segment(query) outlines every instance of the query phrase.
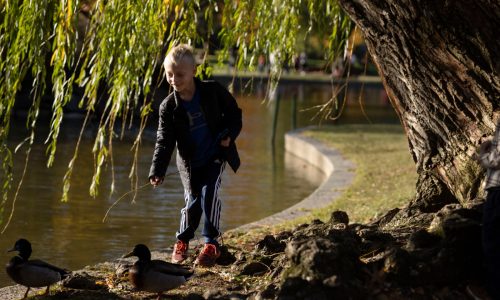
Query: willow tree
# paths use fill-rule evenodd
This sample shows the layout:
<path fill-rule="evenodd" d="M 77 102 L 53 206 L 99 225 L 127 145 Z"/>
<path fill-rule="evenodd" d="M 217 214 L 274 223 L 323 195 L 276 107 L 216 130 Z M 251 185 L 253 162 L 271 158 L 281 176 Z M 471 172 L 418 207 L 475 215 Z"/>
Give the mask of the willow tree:
<path fill-rule="evenodd" d="M 343 11 L 337 1 L 329 0 L 224 0 L 166 0 L 98 1 L 43 0 L 19 1 L 5 0 L 0 3 L 0 153 L 3 165 L 3 190 L 7 191 L 11 185 L 12 150 L 7 145 L 11 112 L 21 85 L 29 73 L 33 79 L 33 99 L 27 123 L 31 131 L 26 144 L 28 163 L 30 146 L 33 142 L 41 98 L 49 88 L 53 97 L 50 133 L 47 138 L 49 167 L 55 159 L 59 127 L 63 124 L 64 108 L 71 98 L 73 85 L 79 85 L 86 91 L 79 104 L 88 111 L 88 117 L 95 112 L 97 104 L 103 106 L 93 152 L 95 156 L 94 177 L 90 192 L 96 195 L 102 166 L 107 163 L 113 165 L 112 144 L 117 122 L 124 124 L 131 122 L 133 112 L 139 111 L 141 130 L 134 144 L 136 150 L 140 143 L 140 134 L 151 111 L 150 95 L 156 86 L 155 73 L 162 60 L 162 54 L 175 43 L 185 42 L 204 47 L 206 52 L 218 49 L 222 60 L 234 46 L 238 48 L 237 67 L 253 67 L 260 54 L 274 54 L 280 64 L 294 52 L 300 30 L 314 31 L 328 41 L 328 57 L 332 58 L 340 53 L 352 27 L 348 15 L 354 20 L 365 35 L 369 51 L 379 68 L 385 86 L 406 130 L 411 150 L 420 176 L 417 203 L 430 203 L 448 201 L 465 201 L 475 197 L 478 191 L 480 170 L 469 158 L 482 135 L 492 132 L 499 111 L 498 40 L 494 35 L 499 19 L 498 3 L 491 1 L 378 1 L 372 0 L 340 1 Z M 70 187 L 73 163 L 77 156 L 79 142 L 75 142 L 75 153 L 64 179 L 63 199 L 67 200 L 67 193 Z M 89 16 L 88 23 L 81 21 L 82 10 Z M 216 36 L 217 46 L 210 43 Z M 137 171 L 132 167 L 131 178 Z"/>
<path fill-rule="evenodd" d="M 98 107 L 105 107 L 99 114 L 99 123 L 93 149 L 95 165 L 90 194 L 97 195 L 102 167 L 106 164 L 113 166 L 112 146 L 114 137 L 140 116 L 139 133 L 134 144 L 136 158 L 142 131 L 151 112 L 151 96 L 158 84 L 157 72 L 160 68 L 164 53 L 173 45 L 181 42 L 203 47 L 206 53 L 217 50 L 222 61 L 234 47 L 238 48 L 237 66 L 253 68 L 260 54 L 275 53 L 279 64 L 295 50 L 299 30 L 316 30 L 327 37 L 331 54 L 342 48 L 352 24 L 335 1 L 277 1 L 259 0 L 255 1 L 177 0 L 134 0 L 130 1 L 112 0 L 72 0 L 5 0 L 0 3 L 0 156 L 2 161 L 4 199 L 0 208 L 4 208 L 12 181 L 12 149 L 7 145 L 11 114 L 19 91 L 23 83 L 32 88 L 32 102 L 27 121 L 31 133 L 20 147 L 26 149 L 25 172 L 28 167 L 30 149 L 33 143 L 42 96 L 48 94 L 53 97 L 50 133 L 46 138 L 49 168 L 56 157 L 59 130 L 64 122 L 64 109 L 71 99 L 74 86 L 80 86 L 85 92 L 78 105 L 88 112 L 82 131 Z M 79 139 L 75 144 L 75 152 L 64 177 L 63 200 L 68 200 L 74 162 L 78 157 Z M 129 175 L 137 184 L 137 170 L 133 164 Z M 202 64 L 199 71 L 205 72 L 208 65 Z M 22 178 L 17 187 L 13 202 L 22 183 Z M 217 47 L 212 44 L 212 40 L 217 40 Z M 26 78 L 34 78 L 27 82 Z"/>
<path fill-rule="evenodd" d="M 377 65 L 392 104 L 398 113 L 407 134 L 411 153 L 416 164 L 418 174 L 417 193 L 413 205 L 423 211 L 429 211 L 451 202 L 464 202 L 476 198 L 481 191 L 482 170 L 470 158 L 483 137 L 492 134 L 496 122 L 500 122 L 500 41 L 497 36 L 500 25 L 500 2 L 487 0 L 423 1 L 400 0 L 394 1 L 359 0 L 340 0 L 341 5 L 363 32 L 371 57 Z"/>

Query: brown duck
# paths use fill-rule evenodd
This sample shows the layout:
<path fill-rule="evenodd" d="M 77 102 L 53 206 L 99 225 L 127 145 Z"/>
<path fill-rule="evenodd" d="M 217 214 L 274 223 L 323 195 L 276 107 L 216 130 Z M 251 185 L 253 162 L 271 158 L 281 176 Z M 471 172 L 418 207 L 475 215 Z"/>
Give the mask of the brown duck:
<path fill-rule="evenodd" d="M 69 275 L 71 271 L 65 270 L 40 260 L 29 260 L 32 250 L 30 242 L 25 239 L 18 239 L 15 244 L 14 247 L 7 252 L 18 251 L 18 255 L 12 258 L 6 266 L 6 272 L 13 281 L 28 288 L 23 298 L 26 298 L 31 287 L 47 287 L 45 294 L 48 295 L 50 286 L 51 285 L 63 279 Z"/>
<path fill-rule="evenodd" d="M 175 264 L 160 260 L 151 260 L 151 253 L 147 246 L 138 243 L 133 249 L 134 250 L 123 257 L 135 256 L 139 258 L 130 269 L 129 272 L 129 279 L 134 287 L 138 290 L 150 292 L 158 294 L 158 299 L 160 299 L 163 292 L 179 287 L 183 284 L 193 275 L 194 271 L 187 267 L 179 264 Z"/>

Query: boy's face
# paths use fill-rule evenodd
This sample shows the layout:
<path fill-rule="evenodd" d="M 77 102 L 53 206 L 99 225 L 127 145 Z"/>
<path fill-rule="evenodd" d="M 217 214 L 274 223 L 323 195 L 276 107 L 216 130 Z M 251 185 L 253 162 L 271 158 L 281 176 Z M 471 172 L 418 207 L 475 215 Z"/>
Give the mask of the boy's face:
<path fill-rule="evenodd" d="M 169 84 L 173 87 L 175 91 L 181 93 L 187 89 L 192 87 L 194 82 L 193 78 L 194 78 L 196 70 L 194 65 L 189 62 L 185 60 L 181 60 L 178 64 L 174 64 L 170 61 L 167 61 L 165 64 L 166 77 Z"/>

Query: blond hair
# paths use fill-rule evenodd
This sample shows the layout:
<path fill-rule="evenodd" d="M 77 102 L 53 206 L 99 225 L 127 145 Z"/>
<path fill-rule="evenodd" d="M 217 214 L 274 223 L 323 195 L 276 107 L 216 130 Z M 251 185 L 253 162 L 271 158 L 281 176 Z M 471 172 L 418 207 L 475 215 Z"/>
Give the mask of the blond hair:
<path fill-rule="evenodd" d="M 195 58 L 194 56 L 192 47 L 186 44 L 181 44 L 174 47 L 168 52 L 166 56 L 163 64 L 165 68 L 168 63 L 170 63 L 174 65 L 178 65 L 179 64 L 183 61 L 185 61 L 195 66 Z"/>

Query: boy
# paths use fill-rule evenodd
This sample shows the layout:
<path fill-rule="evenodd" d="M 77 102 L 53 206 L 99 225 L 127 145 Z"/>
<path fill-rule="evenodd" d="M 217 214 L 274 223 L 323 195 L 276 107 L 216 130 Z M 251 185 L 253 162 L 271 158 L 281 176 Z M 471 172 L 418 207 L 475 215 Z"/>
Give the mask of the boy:
<path fill-rule="evenodd" d="M 488 274 L 487 273 L 488 289 L 490 294 L 493 299 L 500 299 L 500 205 L 500 119 L 497 124 L 493 139 L 482 143 L 479 149 L 479 154 L 475 157 L 483 167 L 487 169 L 486 183 L 485 188 L 487 192 L 487 196 L 483 211 L 482 234 L 483 246 L 483 250 L 485 257 Z"/>
<path fill-rule="evenodd" d="M 235 99 L 225 88 L 213 81 L 201 81 L 195 77 L 196 69 L 193 51 L 188 45 L 181 44 L 171 49 L 164 60 L 164 66 L 167 80 L 174 91 L 161 103 L 159 111 L 159 123 L 155 148 L 149 175 L 150 183 L 155 187 L 163 181 L 173 150 L 177 146 L 177 163 L 184 189 L 185 206 L 181 211 L 180 229 L 176 234 L 177 241 L 172 254 L 172 262 L 179 263 L 186 259 L 190 241 L 194 236 L 202 215 L 204 215 L 204 226 L 202 232 L 205 242 L 204 247 L 194 263 L 206 267 L 213 266 L 220 253 L 217 237 L 220 236 L 219 223 L 221 204 L 217 195 L 226 161 L 236 173 L 240 163 L 235 141 L 242 128 L 242 113 Z"/>

